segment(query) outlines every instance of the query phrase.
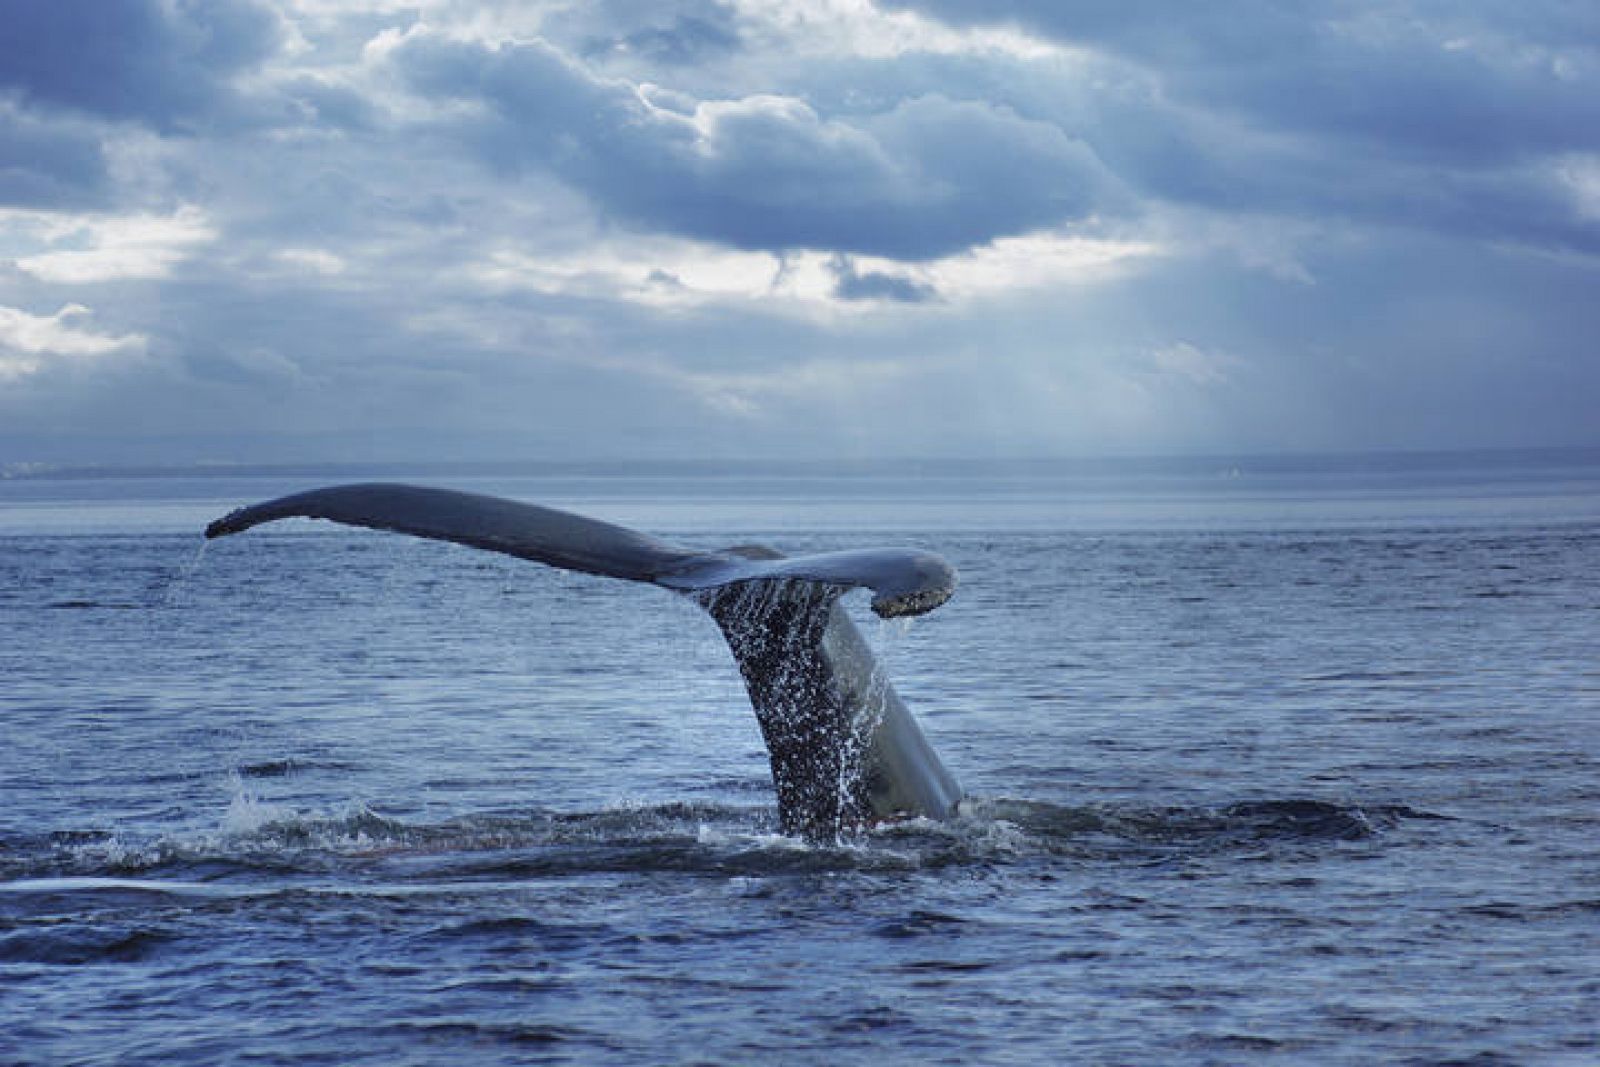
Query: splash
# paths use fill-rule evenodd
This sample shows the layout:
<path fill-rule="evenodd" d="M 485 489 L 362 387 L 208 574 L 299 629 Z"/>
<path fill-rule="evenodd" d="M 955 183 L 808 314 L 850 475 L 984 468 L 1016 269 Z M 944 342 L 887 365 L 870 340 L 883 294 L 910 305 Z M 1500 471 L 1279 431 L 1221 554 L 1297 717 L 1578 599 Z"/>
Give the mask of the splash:
<path fill-rule="evenodd" d="M 159 589 L 159 594 L 156 598 L 156 605 L 164 608 L 172 606 L 181 592 L 187 589 L 203 565 L 207 552 L 209 542 L 202 538 L 192 556 L 180 564 L 173 572 L 166 576 Z"/>
<path fill-rule="evenodd" d="M 234 837 L 255 834 L 274 824 L 281 824 L 298 818 L 297 813 L 287 807 L 262 800 L 257 793 L 247 787 L 236 772 L 230 779 L 232 794 L 230 802 L 222 817 L 220 828 L 224 835 Z"/>

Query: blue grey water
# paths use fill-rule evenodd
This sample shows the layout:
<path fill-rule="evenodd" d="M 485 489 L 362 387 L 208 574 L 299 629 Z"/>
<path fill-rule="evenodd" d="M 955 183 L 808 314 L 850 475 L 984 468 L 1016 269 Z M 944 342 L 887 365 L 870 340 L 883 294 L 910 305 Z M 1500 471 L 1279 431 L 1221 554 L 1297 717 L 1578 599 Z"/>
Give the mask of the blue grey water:
<path fill-rule="evenodd" d="M 761 540 L 792 552 L 905 543 L 941 552 L 962 572 L 956 598 L 911 626 L 882 624 L 853 604 L 902 694 L 972 798 L 955 823 L 890 826 L 825 848 L 781 838 L 758 731 L 719 633 L 693 605 L 660 589 L 566 573 L 451 545 L 299 521 L 200 546 L 203 522 L 239 504 L 348 477 L 337 471 L 72 476 L 20 472 L 0 486 L 0 1064 L 1038 1063 L 1600 1063 L 1600 455 L 1569 453 L 1394 460 L 1170 465 L 422 471 L 419 479 L 568 507 L 706 548 Z"/>

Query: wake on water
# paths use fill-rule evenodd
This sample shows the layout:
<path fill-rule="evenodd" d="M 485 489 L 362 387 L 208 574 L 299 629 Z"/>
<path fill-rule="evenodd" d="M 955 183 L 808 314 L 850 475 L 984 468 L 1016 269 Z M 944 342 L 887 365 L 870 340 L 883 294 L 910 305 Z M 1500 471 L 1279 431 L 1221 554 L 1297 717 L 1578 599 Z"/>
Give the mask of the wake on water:
<path fill-rule="evenodd" d="M 965 799 L 954 819 L 912 819 L 857 831 L 825 844 L 780 833 L 771 807 L 708 802 L 618 806 L 583 812 L 537 810 L 462 816 L 434 822 L 410 821 L 381 814 L 360 803 L 332 812 L 303 811 L 262 800 L 237 778 L 232 799 L 216 830 L 136 840 L 104 831 L 58 831 L 0 841 L 0 877 L 9 893 L 119 885 L 127 879 L 197 880 L 215 886 L 237 878 L 268 876 L 292 886 L 303 877 L 333 876 L 370 879 L 387 873 L 436 881 L 572 876 L 601 872 L 668 872 L 756 876 L 1026 864 L 1039 858 L 1133 864 L 1218 856 L 1232 850 L 1301 849 L 1374 837 L 1405 820 L 1442 818 L 1399 805 L 1363 807 L 1300 799 L 1243 802 L 1219 808 L 1076 807 L 1007 797 Z M 295 773 L 287 761 L 264 772 L 276 775 Z"/>

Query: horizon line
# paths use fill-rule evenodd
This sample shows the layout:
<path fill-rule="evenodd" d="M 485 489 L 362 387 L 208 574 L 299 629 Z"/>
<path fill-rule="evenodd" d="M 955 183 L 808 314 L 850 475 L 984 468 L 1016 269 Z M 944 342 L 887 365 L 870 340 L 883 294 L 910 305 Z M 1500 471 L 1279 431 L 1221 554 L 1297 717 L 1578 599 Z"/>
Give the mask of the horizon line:
<path fill-rule="evenodd" d="M 1089 473 L 1217 470 L 1241 473 L 1248 467 L 1274 472 L 1306 470 L 1426 469 L 1472 462 L 1497 466 L 1536 461 L 1541 466 L 1583 466 L 1600 464 L 1600 444 L 1585 445 L 1205 453 L 1124 453 L 994 456 L 781 457 L 525 458 L 501 460 L 438 459 L 314 460 L 256 462 L 208 459 L 179 463 L 98 464 L 94 463 L 0 462 L 0 480 L 156 477 L 285 476 L 301 474 L 390 475 L 394 474 L 539 476 L 591 474 L 597 476 L 732 473 L 826 473 L 838 475 L 1027 471 L 1044 473 L 1051 468 Z"/>

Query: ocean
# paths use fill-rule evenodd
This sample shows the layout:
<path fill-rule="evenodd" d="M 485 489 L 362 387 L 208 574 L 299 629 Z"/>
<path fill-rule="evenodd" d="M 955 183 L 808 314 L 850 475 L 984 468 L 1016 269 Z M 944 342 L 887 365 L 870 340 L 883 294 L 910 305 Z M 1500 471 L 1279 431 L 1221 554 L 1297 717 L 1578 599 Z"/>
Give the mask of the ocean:
<path fill-rule="evenodd" d="M 896 464 L 8 472 L 0 491 L 0 1064 L 697 1064 L 1600 1064 L 1600 452 L 1261 460 Z M 201 528 L 231 508 L 302 488 L 375 477 L 452 486 L 563 507 L 705 549 L 760 541 L 791 553 L 898 544 L 939 552 L 961 575 L 951 602 L 909 623 L 875 620 L 859 592 L 845 601 L 968 799 L 953 822 L 903 822 L 814 846 L 780 835 L 766 755 L 737 672 L 715 626 L 691 601 L 654 587 L 570 573 L 458 546 L 298 520 L 205 544 Z"/>

